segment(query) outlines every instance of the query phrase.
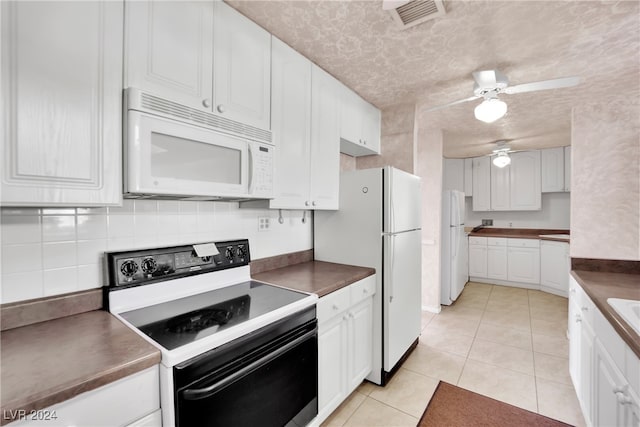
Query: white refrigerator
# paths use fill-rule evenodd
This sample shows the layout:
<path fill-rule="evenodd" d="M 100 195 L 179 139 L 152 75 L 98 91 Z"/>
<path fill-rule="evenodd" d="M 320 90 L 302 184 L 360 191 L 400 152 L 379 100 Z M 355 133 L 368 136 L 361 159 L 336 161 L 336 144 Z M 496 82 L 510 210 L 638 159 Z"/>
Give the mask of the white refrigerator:
<path fill-rule="evenodd" d="M 442 213 L 441 222 L 442 226 L 441 241 L 441 304 L 450 305 L 458 298 L 468 280 L 468 260 L 467 237 L 464 230 L 465 214 L 465 196 L 462 191 L 443 191 L 442 202 Z"/>
<path fill-rule="evenodd" d="M 316 260 L 376 268 L 377 291 L 374 297 L 373 320 L 374 324 L 373 349 L 373 371 L 366 379 L 383 386 L 393 369 L 407 352 L 416 344 L 421 331 L 421 205 L 420 178 L 391 167 L 342 172 L 340 182 L 340 211 L 316 211 L 314 215 L 314 252 Z"/>

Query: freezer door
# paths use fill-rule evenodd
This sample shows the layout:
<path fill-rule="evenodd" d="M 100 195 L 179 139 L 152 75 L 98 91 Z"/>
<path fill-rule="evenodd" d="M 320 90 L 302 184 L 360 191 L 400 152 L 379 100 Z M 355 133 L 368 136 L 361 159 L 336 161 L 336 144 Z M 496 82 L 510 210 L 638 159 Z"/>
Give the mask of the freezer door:
<path fill-rule="evenodd" d="M 450 191 L 450 196 L 446 202 L 451 204 L 449 205 L 450 212 L 450 217 L 449 221 L 451 226 L 463 225 L 465 221 L 465 197 L 463 192 L 457 191 Z"/>
<path fill-rule="evenodd" d="M 391 167 L 386 167 L 383 169 L 384 177 L 384 232 L 393 233 L 421 228 L 421 192 L 420 187 L 421 181 L 419 177 Z"/>
<path fill-rule="evenodd" d="M 401 357 L 420 334 L 421 318 L 421 230 L 387 235 L 383 237 L 384 252 L 383 305 L 383 318 L 384 352 L 383 369 L 388 372 L 394 367 Z"/>
<path fill-rule="evenodd" d="M 462 226 L 450 227 L 451 256 L 450 271 L 450 298 L 453 302 L 456 300 L 462 291 L 467 281 L 467 246 L 466 242 L 467 238 Z"/>

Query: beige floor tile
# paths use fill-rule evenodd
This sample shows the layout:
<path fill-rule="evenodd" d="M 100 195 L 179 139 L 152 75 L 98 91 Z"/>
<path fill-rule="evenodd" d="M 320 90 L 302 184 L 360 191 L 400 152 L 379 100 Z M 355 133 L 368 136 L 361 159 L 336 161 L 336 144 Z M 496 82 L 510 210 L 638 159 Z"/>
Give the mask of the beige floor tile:
<path fill-rule="evenodd" d="M 567 358 L 569 357 L 569 344 L 566 337 L 553 337 L 551 336 L 532 334 L 533 344 L 533 348 L 534 352 L 537 352 Z"/>
<path fill-rule="evenodd" d="M 366 397 L 365 395 L 360 393 L 356 390 L 321 424 L 321 427 L 342 427 L 364 401 Z"/>
<path fill-rule="evenodd" d="M 555 295 L 545 292 L 534 290 L 528 290 L 529 300 L 532 305 L 547 305 L 564 306 L 568 305 L 568 300 L 567 298 Z"/>
<path fill-rule="evenodd" d="M 475 321 L 479 321 L 483 314 L 484 309 L 479 309 L 462 305 L 455 304 L 450 306 L 443 306 L 442 311 L 437 315 L 440 317 L 453 317 L 457 319 L 470 319 Z"/>
<path fill-rule="evenodd" d="M 420 344 L 430 347 L 438 351 L 442 351 L 455 354 L 466 357 L 468 354 L 472 344 L 474 337 L 469 335 L 465 335 L 454 333 L 443 333 L 436 329 L 432 329 L 426 328 L 420 337 Z"/>
<path fill-rule="evenodd" d="M 531 333 L 528 331 L 508 328 L 504 326 L 481 322 L 480 326 L 476 334 L 476 338 L 501 344 L 515 347 L 527 350 L 532 351 L 532 340 Z"/>
<path fill-rule="evenodd" d="M 465 289 L 483 290 L 487 291 L 491 291 L 491 290 L 494 286 L 495 285 L 476 282 L 470 281 L 465 285 Z"/>
<path fill-rule="evenodd" d="M 535 412 L 537 411 L 535 378 L 532 376 L 472 360 L 468 360 L 464 367 L 458 386 L 495 399 Z"/>
<path fill-rule="evenodd" d="M 371 427 L 377 426 L 384 427 L 392 426 L 401 427 L 415 427 L 419 419 L 405 413 L 369 397 L 366 397 L 364 401 L 347 421 L 344 426 Z"/>
<path fill-rule="evenodd" d="M 568 317 L 568 307 L 556 307 L 547 305 L 539 306 L 532 305 L 530 308 L 530 312 L 531 318 L 533 318 L 545 320 L 562 321 L 562 320 L 566 321 Z"/>
<path fill-rule="evenodd" d="M 377 385 L 365 380 L 360 385 L 356 390 L 358 392 L 364 395 L 368 396 L 371 392 L 372 390 L 381 387 Z"/>
<path fill-rule="evenodd" d="M 534 376 L 534 363 L 532 351 L 483 340 L 476 338 L 469 353 L 469 359 L 486 363 L 499 367 Z"/>
<path fill-rule="evenodd" d="M 452 384 L 456 384 L 465 362 L 465 358 L 454 354 L 436 351 L 424 345 L 419 344 L 402 366 L 406 369 L 435 379 L 446 381 Z"/>
<path fill-rule="evenodd" d="M 489 312 L 509 314 L 518 317 L 529 317 L 529 307 L 527 303 L 521 304 L 506 303 L 499 300 L 490 299 L 487 304 L 485 311 Z"/>
<path fill-rule="evenodd" d="M 531 330 L 530 320 L 528 313 L 524 312 L 517 314 L 510 312 L 497 312 L 485 311 L 481 323 L 488 323 L 501 326 L 507 328 L 521 330 L 528 332 Z"/>
<path fill-rule="evenodd" d="M 537 395 L 538 399 L 539 413 L 548 417 L 559 420 L 574 426 L 584 426 L 585 422 L 574 390 L 573 386 L 549 381 L 541 378 L 537 378 Z"/>
<path fill-rule="evenodd" d="M 569 359 L 567 358 L 538 353 L 534 352 L 534 357 L 535 375 L 536 377 L 552 381 L 569 385 L 573 385 L 569 373 Z"/>
<path fill-rule="evenodd" d="M 545 319 L 531 318 L 531 327 L 533 335 L 534 334 L 561 337 L 566 337 L 567 327 L 567 318 L 546 320 Z"/>
<path fill-rule="evenodd" d="M 488 304 L 499 304 L 504 306 L 515 307 L 523 307 L 528 308 L 529 303 L 528 298 L 526 294 L 495 293 L 493 290 L 490 295 Z"/>
<path fill-rule="evenodd" d="M 429 312 L 425 311 L 422 311 L 421 316 L 421 322 L 422 328 L 420 329 L 424 329 L 433 318 L 436 314 L 434 313 Z"/>
<path fill-rule="evenodd" d="M 480 310 L 484 310 L 486 306 L 489 297 L 489 293 L 467 293 L 466 289 L 458 298 L 455 302 L 455 306 L 470 308 Z"/>
<path fill-rule="evenodd" d="M 526 297 L 528 300 L 528 289 L 506 286 L 499 285 L 495 285 L 492 289 L 491 296 L 500 295 L 506 295 Z"/>
<path fill-rule="evenodd" d="M 454 316 L 444 316 L 436 315 L 432 321 L 427 326 L 424 331 L 431 330 L 437 333 L 459 334 L 462 335 L 475 336 L 477 330 L 480 323 L 480 318 L 477 319 L 473 318 L 458 318 Z"/>
<path fill-rule="evenodd" d="M 413 372 L 401 367 L 389 383 L 384 387 L 380 387 L 372 391 L 369 397 L 379 401 L 413 416 L 417 418 L 421 417 L 437 386 L 439 381 Z"/>

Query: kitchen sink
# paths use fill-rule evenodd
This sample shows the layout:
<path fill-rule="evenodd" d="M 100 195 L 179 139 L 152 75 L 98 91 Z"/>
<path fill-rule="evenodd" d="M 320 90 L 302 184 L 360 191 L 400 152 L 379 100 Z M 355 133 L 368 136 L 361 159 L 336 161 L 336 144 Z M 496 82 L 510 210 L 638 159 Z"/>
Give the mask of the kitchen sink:
<path fill-rule="evenodd" d="M 636 300 L 624 299 L 610 298 L 606 300 L 610 306 L 640 335 L 640 301 Z"/>

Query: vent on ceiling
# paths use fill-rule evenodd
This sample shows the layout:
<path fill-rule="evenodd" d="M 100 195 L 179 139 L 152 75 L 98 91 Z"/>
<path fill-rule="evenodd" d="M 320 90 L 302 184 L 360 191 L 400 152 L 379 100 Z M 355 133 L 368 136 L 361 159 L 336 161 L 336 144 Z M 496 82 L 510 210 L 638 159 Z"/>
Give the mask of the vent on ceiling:
<path fill-rule="evenodd" d="M 394 20 L 402 29 L 406 29 L 432 19 L 442 16 L 446 13 L 442 0 L 413 0 L 407 1 L 383 0 L 383 9 L 389 10 Z"/>

